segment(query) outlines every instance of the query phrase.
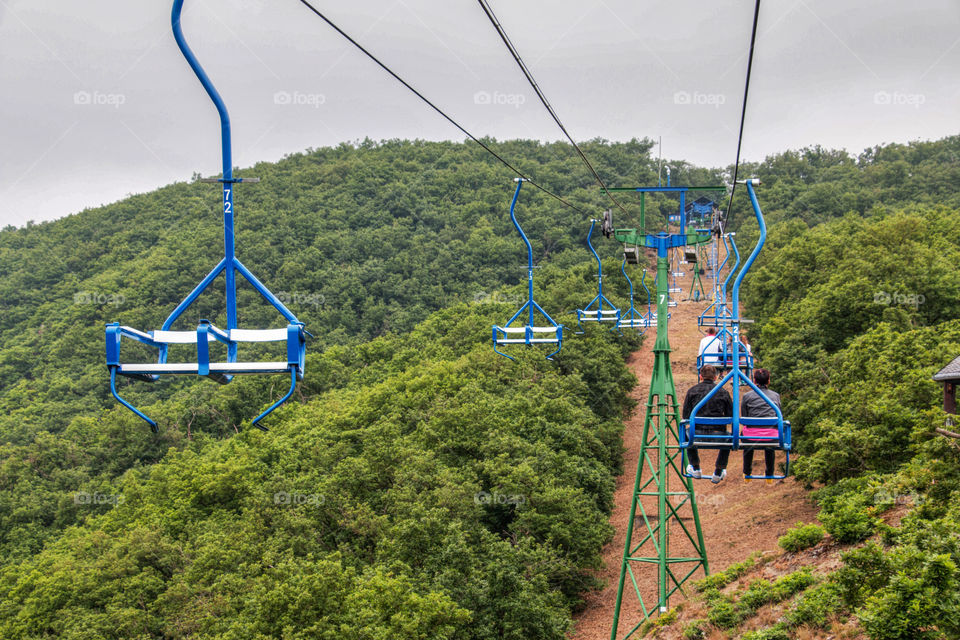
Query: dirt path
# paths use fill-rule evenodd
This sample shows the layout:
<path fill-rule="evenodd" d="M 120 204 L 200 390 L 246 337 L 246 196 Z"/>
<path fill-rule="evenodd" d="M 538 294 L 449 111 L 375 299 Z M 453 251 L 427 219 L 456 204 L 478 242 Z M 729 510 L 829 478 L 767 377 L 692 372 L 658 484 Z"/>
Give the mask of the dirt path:
<path fill-rule="evenodd" d="M 739 453 L 731 454 L 727 479 L 716 485 L 708 481 L 695 481 L 695 489 L 711 573 L 716 572 L 745 559 L 754 551 L 771 551 L 777 549 L 777 539 L 799 521 L 809 522 L 815 519 L 817 511 L 807 498 L 806 493 L 792 478 L 769 486 L 757 479 L 746 485 L 742 478 L 742 459 Z M 606 640 L 610 638 L 620 568 L 645 417 L 645 407 L 653 364 L 652 348 L 656 337 L 656 328 L 651 328 L 642 350 L 633 354 L 628 363 L 638 377 L 638 385 L 632 394 L 639 402 L 637 413 L 624 425 L 625 473 L 618 479 L 615 491 L 615 504 L 610 521 L 616 531 L 614 539 L 604 550 L 605 568 L 599 573 L 607 587 L 585 596 L 585 607 L 575 618 L 576 628 L 571 640 Z M 697 383 L 695 363 L 700 338 L 697 320 L 706 304 L 681 301 L 672 311 L 670 325 L 671 361 L 680 404 L 688 388 Z M 624 594 L 618 637 L 622 636 L 642 619 L 632 588 L 628 583 Z M 656 604 L 656 567 L 652 565 L 636 574 L 646 605 Z M 715 452 L 702 452 L 704 470 L 712 469 Z M 690 266 L 685 266 L 688 276 L 680 279 L 684 294 L 675 294 L 682 299 L 689 287 Z M 675 523 L 671 529 L 671 540 L 680 541 L 683 535 Z M 682 600 L 682 596 L 674 596 L 669 605 L 674 606 Z M 638 532 L 644 531 L 643 521 L 638 519 Z M 713 285 L 704 278 L 705 289 Z M 762 453 L 754 464 L 762 461 Z M 702 577 L 702 569 L 694 577 Z"/>

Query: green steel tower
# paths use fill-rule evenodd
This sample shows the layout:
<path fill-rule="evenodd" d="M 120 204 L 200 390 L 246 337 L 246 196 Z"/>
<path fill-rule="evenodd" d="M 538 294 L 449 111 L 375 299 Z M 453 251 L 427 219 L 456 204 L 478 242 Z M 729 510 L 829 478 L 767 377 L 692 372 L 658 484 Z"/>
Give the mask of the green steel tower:
<path fill-rule="evenodd" d="M 670 359 L 671 349 L 668 336 L 669 307 L 668 258 L 670 248 L 686 245 L 697 245 L 711 240 L 709 232 L 687 231 L 684 225 L 681 234 L 644 235 L 641 229 L 617 229 L 615 235 L 621 242 L 653 248 L 657 249 L 657 335 L 654 347 L 654 366 L 650 382 L 643 436 L 639 455 L 617 593 L 611 640 L 633 638 L 645 620 L 668 610 L 670 597 L 702 567 L 705 574 L 710 573 L 692 481 L 682 474 L 682 453 L 678 444 L 680 413 Z M 628 576 L 637 607 L 642 616 L 641 621 L 620 635 L 619 628 L 623 606 L 633 606 L 633 597 L 624 598 Z M 643 597 L 641 584 L 650 584 L 652 573 L 648 568 L 656 568 L 657 603 Z M 636 188 L 642 194 L 652 192 L 679 192 L 682 204 L 688 187 Z"/>

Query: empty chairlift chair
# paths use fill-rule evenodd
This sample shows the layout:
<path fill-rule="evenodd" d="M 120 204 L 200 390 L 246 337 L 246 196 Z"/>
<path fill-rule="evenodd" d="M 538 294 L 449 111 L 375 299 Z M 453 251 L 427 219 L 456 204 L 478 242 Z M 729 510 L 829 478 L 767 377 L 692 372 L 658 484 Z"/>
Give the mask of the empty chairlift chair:
<path fill-rule="evenodd" d="M 625 267 L 627 261 L 625 256 L 621 264 L 621 271 L 629 285 L 629 298 L 630 306 L 628 310 L 622 314 L 616 328 L 620 330 L 627 329 L 637 330 L 642 334 L 650 325 L 648 316 L 649 312 L 649 290 L 648 293 L 648 310 L 647 314 L 642 314 L 634 308 L 634 289 L 632 281 L 626 272 Z"/>
<path fill-rule="evenodd" d="M 171 25 L 179 48 L 218 110 L 221 122 L 223 178 L 209 181 L 222 184 L 225 255 L 213 269 L 169 315 L 159 330 L 141 331 L 116 322 L 106 325 L 106 362 L 109 370 L 111 392 L 118 401 L 148 423 L 156 433 L 157 423 L 119 395 L 117 388 L 117 376 L 153 382 L 167 375 L 197 375 L 207 377 L 221 384 L 229 383 L 235 375 L 256 374 L 289 374 L 290 385 L 286 394 L 254 419 L 252 424 L 266 431 L 260 421 L 292 396 L 297 382 L 303 376 L 305 359 L 305 326 L 235 256 L 233 190 L 237 183 L 258 181 L 254 179 L 235 178 L 232 173 L 231 138 L 230 123 L 226 106 L 185 41 L 179 24 L 183 0 L 174 0 Z M 286 326 L 273 329 L 244 329 L 238 327 L 236 288 L 238 274 L 249 282 L 286 320 Z M 195 330 L 172 330 L 172 326 L 221 273 L 224 277 L 226 288 L 226 328 L 219 328 L 206 319 L 199 319 Z M 283 358 L 271 361 L 243 361 L 239 359 L 239 347 L 243 344 L 276 342 L 284 344 Z M 140 363 L 124 362 L 121 356 L 121 344 L 125 337 L 158 350 L 156 362 Z M 169 347 L 183 345 L 192 347 L 189 361 L 171 362 L 168 358 Z M 226 357 L 214 357 L 217 350 Z"/>
<path fill-rule="evenodd" d="M 493 325 L 492 336 L 495 352 L 513 360 L 515 359 L 497 348 L 509 345 L 555 345 L 556 349 L 546 356 L 549 360 L 562 349 L 563 326 L 556 323 L 540 306 L 533 298 L 533 273 L 534 269 L 531 244 L 518 222 L 514 211 L 524 179 L 516 178 L 517 185 L 510 209 L 510 216 L 514 226 L 526 245 L 528 257 L 528 299 L 512 317 L 503 325 Z M 536 315 L 538 311 L 548 324 L 536 326 Z M 527 322 L 521 326 L 513 326 L 514 322 L 520 320 L 522 315 Z"/>
<path fill-rule="evenodd" d="M 596 260 L 598 267 L 598 294 L 582 309 L 576 309 L 579 333 L 583 333 L 583 322 L 609 323 L 613 325 L 611 330 L 615 330 L 621 319 L 621 310 L 607 299 L 603 292 L 602 262 L 592 244 L 592 234 L 597 220 L 592 218 L 586 244 Z M 603 225 L 606 233 L 607 225 Z M 609 229 L 612 233 L 612 223 Z"/>

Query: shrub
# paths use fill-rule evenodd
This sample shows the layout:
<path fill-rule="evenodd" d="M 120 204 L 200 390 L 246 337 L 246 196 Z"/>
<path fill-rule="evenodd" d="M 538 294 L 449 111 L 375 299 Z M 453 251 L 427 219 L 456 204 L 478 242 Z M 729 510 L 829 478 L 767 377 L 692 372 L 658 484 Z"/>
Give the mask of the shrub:
<path fill-rule="evenodd" d="M 831 615 L 842 609 L 841 589 L 836 583 L 828 581 L 809 589 L 799 597 L 791 609 L 786 613 L 785 618 L 791 626 L 808 625 L 819 628 L 825 628 Z"/>
<path fill-rule="evenodd" d="M 685 627 L 682 636 L 683 640 L 705 640 L 706 636 L 706 628 L 707 621 L 702 619 L 696 619 L 689 622 Z"/>
<path fill-rule="evenodd" d="M 711 602 L 711 608 L 708 615 L 708 620 L 711 624 L 720 629 L 731 629 L 739 625 L 743 618 L 740 611 L 729 598 L 721 598 Z"/>
<path fill-rule="evenodd" d="M 846 553 L 841 556 L 844 564 L 834 575 L 844 602 L 851 609 L 860 606 L 867 595 L 878 590 L 887 583 L 893 572 L 893 568 L 890 561 L 884 553 L 877 545 L 870 543 L 864 547 Z"/>
<path fill-rule="evenodd" d="M 820 511 L 819 518 L 829 533 L 840 543 L 849 544 L 860 542 L 871 536 L 877 528 L 877 520 L 862 506 L 852 498 L 838 500 Z"/>
<path fill-rule="evenodd" d="M 677 620 L 679 613 L 682 609 L 683 605 L 681 604 L 656 618 L 647 620 L 640 629 L 640 636 L 643 637 L 662 628 L 673 624 Z"/>
<path fill-rule="evenodd" d="M 742 612 L 748 615 L 753 613 L 761 607 L 773 601 L 774 597 L 774 592 L 773 585 L 767 580 L 760 579 L 750 583 L 748 589 L 740 596 L 739 601 L 740 608 Z"/>
<path fill-rule="evenodd" d="M 802 569 L 777 579 L 774 583 L 772 589 L 772 601 L 776 602 L 780 602 L 789 598 L 813 585 L 816 581 L 810 568 L 804 568 Z"/>
<path fill-rule="evenodd" d="M 806 525 L 802 523 L 797 523 L 797 525 L 789 530 L 785 535 L 779 538 L 778 543 L 780 547 L 789 552 L 796 552 L 810 548 L 820 543 L 825 535 L 825 530 L 821 526 L 814 523 Z"/>
<path fill-rule="evenodd" d="M 703 594 L 712 589 L 721 589 L 743 575 L 748 571 L 755 566 L 756 553 L 743 562 L 732 565 L 722 572 L 703 578 L 694 583 L 694 587 Z"/>
<path fill-rule="evenodd" d="M 863 628 L 873 640 L 931 640 L 946 637 L 955 638 L 960 628 L 957 618 L 960 600 L 957 595 L 958 579 L 957 566 L 947 554 L 925 557 L 918 553 L 910 553 L 904 558 L 899 569 L 886 586 L 868 597 L 865 605 L 858 615 Z"/>
<path fill-rule="evenodd" d="M 760 630 L 746 632 L 741 636 L 741 640 L 790 640 L 790 636 L 785 626 L 781 624 L 774 625 L 776 626 Z"/>

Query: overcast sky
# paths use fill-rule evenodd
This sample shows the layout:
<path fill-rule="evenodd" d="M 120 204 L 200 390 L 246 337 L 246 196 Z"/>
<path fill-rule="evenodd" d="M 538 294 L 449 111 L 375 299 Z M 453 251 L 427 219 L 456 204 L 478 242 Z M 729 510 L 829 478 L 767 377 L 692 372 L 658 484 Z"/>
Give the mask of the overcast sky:
<path fill-rule="evenodd" d="M 157 0 L 0 0 L 0 225 L 48 220 L 189 177 L 196 171 L 208 176 L 219 172 L 219 132 L 215 110 L 178 51 L 170 29 L 170 2 Z M 662 136 L 663 156 L 718 167 L 733 162 L 753 2 L 749 0 L 490 0 L 500 20 L 571 133 L 579 140 L 601 137 L 612 140 Z M 957 133 L 960 108 L 960 2 L 954 0 L 764 0 L 743 151 L 748 160 L 814 143 L 859 152 L 873 144 L 937 138 Z M 464 136 L 396 83 L 295 0 L 186 0 L 183 26 L 187 38 L 227 102 L 234 126 L 235 165 L 242 167 L 306 149 L 369 138 L 460 139 Z M 507 138 L 560 139 L 560 132 L 533 95 L 475 0 L 314 0 L 318 7 L 475 134 Z"/>

